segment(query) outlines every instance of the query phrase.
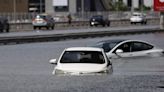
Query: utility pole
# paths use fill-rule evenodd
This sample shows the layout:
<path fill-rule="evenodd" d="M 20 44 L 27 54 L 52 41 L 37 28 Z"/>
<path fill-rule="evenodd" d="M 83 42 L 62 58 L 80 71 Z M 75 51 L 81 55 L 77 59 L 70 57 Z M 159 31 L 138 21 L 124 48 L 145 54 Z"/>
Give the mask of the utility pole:
<path fill-rule="evenodd" d="M 40 13 L 42 13 L 42 0 L 40 0 Z"/>
<path fill-rule="evenodd" d="M 164 29 L 164 12 L 161 11 L 160 14 L 160 28 L 163 29 Z"/>
<path fill-rule="evenodd" d="M 13 0 L 13 10 L 14 16 L 13 14 L 14 20 L 15 30 L 16 28 L 16 0 Z"/>
<path fill-rule="evenodd" d="M 81 0 L 81 10 L 83 14 L 84 12 L 84 0 Z"/>
<path fill-rule="evenodd" d="M 84 14 L 84 0 L 81 0 L 81 7 L 82 19 L 84 16 L 83 17 Z"/>
<path fill-rule="evenodd" d="M 13 0 L 13 7 L 14 17 L 14 21 L 15 23 L 16 13 L 16 0 Z"/>
<path fill-rule="evenodd" d="M 133 14 L 134 10 L 134 2 L 135 1 L 131 0 L 131 14 Z"/>
<path fill-rule="evenodd" d="M 142 0 L 140 0 L 140 2 L 141 6 L 140 4 L 141 11 L 143 14 L 144 6 L 144 1 Z"/>

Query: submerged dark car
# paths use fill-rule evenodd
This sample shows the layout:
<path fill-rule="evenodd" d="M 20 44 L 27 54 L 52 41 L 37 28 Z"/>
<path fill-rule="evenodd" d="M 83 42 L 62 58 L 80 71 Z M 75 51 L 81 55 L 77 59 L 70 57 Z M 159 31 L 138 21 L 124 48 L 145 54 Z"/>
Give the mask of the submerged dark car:
<path fill-rule="evenodd" d="M 96 15 L 91 17 L 89 23 L 90 21 L 90 26 L 95 26 L 102 25 L 103 27 L 107 25 L 108 26 L 110 26 L 110 21 L 106 18 L 105 18 L 101 15 Z"/>
<path fill-rule="evenodd" d="M 8 19 L 4 17 L 0 17 L 0 32 L 9 32 L 9 24 Z"/>

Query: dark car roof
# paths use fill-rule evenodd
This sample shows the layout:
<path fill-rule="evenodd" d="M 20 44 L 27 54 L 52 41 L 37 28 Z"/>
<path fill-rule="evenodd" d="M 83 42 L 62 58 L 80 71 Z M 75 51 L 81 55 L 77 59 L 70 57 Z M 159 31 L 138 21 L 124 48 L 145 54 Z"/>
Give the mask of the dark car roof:
<path fill-rule="evenodd" d="M 126 41 L 126 39 L 112 39 L 108 40 L 104 40 L 100 41 L 93 45 L 91 46 L 103 48 L 105 52 L 108 52 L 114 47 L 118 44 L 124 41 Z M 108 43 L 108 47 L 107 45 Z"/>
<path fill-rule="evenodd" d="M 94 47 L 99 44 L 110 43 L 117 43 L 117 44 L 124 41 L 129 40 L 127 39 L 110 39 L 108 40 L 104 40 L 100 41 L 90 44 L 89 44 L 86 46 L 93 47 Z"/>
<path fill-rule="evenodd" d="M 1 17 L 0 15 L 0 22 L 2 22 L 3 23 L 8 21 L 8 19 L 4 17 Z"/>

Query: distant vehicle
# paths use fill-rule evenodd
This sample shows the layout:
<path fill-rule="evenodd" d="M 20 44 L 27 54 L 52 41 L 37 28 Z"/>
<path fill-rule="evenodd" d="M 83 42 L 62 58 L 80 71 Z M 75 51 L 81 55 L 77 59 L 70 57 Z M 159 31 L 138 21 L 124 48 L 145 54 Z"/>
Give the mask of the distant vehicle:
<path fill-rule="evenodd" d="M 115 39 L 111 40 L 106 40 L 95 43 L 97 44 L 92 45 L 92 47 L 96 47 L 103 48 L 105 52 L 108 57 L 109 58 L 113 58 L 128 57 L 146 56 L 157 56 L 162 55 L 164 54 L 164 50 L 156 47 L 153 45 L 147 42 L 138 40 L 134 40 L 118 39 Z"/>
<path fill-rule="evenodd" d="M 138 13 L 136 12 L 134 13 L 133 13 L 130 19 L 131 24 L 141 23 L 142 24 L 147 24 L 147 22 L 146 15 L 142 13 Z"/>
<path fill-rule="evenodd" d="M 69 75 L 73 75 L 90 74 L 96 74 L 111 73 L 112 71 L 112 65 L 111 63 L 104 52 L 102 48 L 88 47 L 73 47 L 65 49 L 57 61 L 57 59 L 51 59 L 49 62 L 52 64 L 56 64 L 56 65 L 53 71 L 53 74 L 57 75 L 64 74 Z"/>
<path fill-rule="evenodd" d="M 108 26 L 110 26 L 110 22 L 106 17 L 106 19 L 101 15 L 96 15 L 91 17 L 89 23 L 90 21 L 90 26 L 93 26 L 102 25 L 103 27 L 107 25 Z"/>
<path fill-rule="evenodd" d="M 55 21 L 53 17 L 47 14 L 39 14 L 37 15 L 36 16 L 32 21 L 33 27 L 35 29 L 39 28 L 40 29 L 43 27 L 48 28 L 46 29 L 51 29 L 49 28 L 54 29 L 55 23 Z"/>
<path fill-rule="evenodd" d="M 0 17 L 0 32 L 9 32 L 9 24 L 8 19 L 4 17 Z"/>

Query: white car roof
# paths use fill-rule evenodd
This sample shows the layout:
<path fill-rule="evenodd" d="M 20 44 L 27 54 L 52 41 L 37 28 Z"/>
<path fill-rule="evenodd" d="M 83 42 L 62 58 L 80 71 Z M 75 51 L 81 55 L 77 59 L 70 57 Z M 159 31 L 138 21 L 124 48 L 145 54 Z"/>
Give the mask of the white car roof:
<path fill-rule="evenodd" d="M 141 14 L 143 13 L 137 12 L 132 13 L 135 14 Z"/>
<path fill-rule="evenodd" d="M 123 42 L 132 42 L 133 41 L 142 42 L 152 45 L 152 44 L 146 41 L 140 40 L 135 40 L 131 39 L 133 40 L 126 40 Z"/>
<path fill-rule="evenodd" d="M 146 43 L 152 45 L 153 46 L 155 45 L 146 41 L 140 40 L 128 39 L 108 39 L 110 40 L 105 40 L 97 42 L 98 43 L 102 43 L 100 42 L 105 43 L 109 43 L 107 42 L 111 43 L 109 42 L 115 42 L 119 44 L 119 43 L 132 42 L 134 41 Z"/>
<path fill-rule="evenodd" d="M 103 49 L 102 48 L 90 47 L 68 47 L 70 48 L 66 48 L 65 51 L 97 51 L 101 52 Z"/>

